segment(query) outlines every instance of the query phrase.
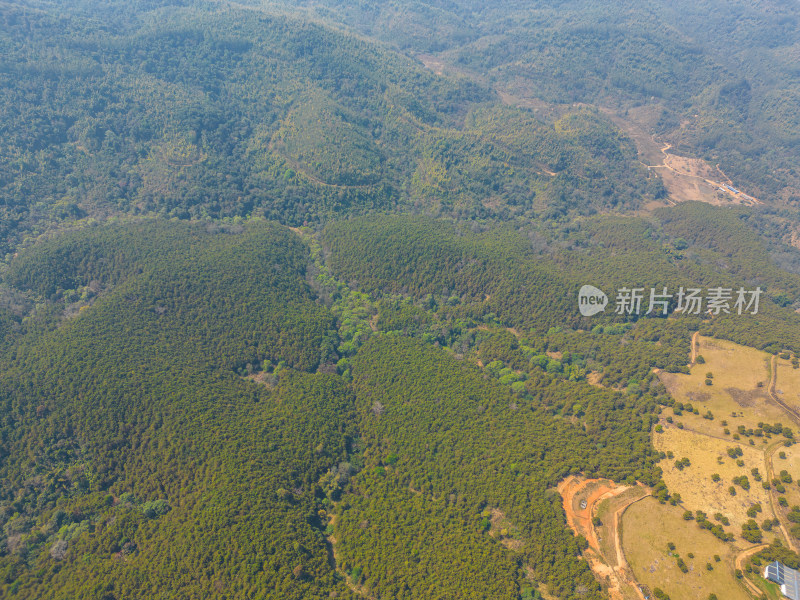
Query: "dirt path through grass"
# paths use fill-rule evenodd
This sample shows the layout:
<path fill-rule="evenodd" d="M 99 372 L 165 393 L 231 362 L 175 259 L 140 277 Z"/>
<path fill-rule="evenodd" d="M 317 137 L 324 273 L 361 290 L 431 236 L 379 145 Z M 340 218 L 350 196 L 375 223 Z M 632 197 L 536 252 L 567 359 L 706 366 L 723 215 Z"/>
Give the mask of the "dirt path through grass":
<path fill-rule="evenodd" d="M 650 492 L 645 491 L 645 493 L 639 497 L 630 500 L 616 510 L 614 514 L 612 530 L 613 534 L 616 553 L 616 565 L 613 567 L 620 580 L 635 590 L 641 600 L 647 600 L 638 583 L 633 576 L 633 572 L 628 563 L 625 557 L 622 545 L 622 529 L 620 525 L 623 516 L 626 510 L 634 504 L 652 495 Z"/>
<path fill-rule="evenodd" d="M 797 552 L 798 548 L 784 521 L 785 521 L 777 504 L 775 497 L 776 492 L 773 492 L 771 488 L 768 494 L 773 514 L 779 519 L 779 526 L 790 549 Z M 768 481 L 773 481 L 775 478 L 775 473 L 773 461 L 773 456 L 775 452 L 782 444 L 776 443 L 769 446 L 764 453 Z"/>
<path fill-rule="evenodd" d="M 776 392 L 777 376 L 777 356 L 773 355 L 771 359 L 770 378 L 770 382 L 768 388 L 769 395 L 774 402 L 785 411 L 787 412 L 790 417 L 794 421 L 796 425 L 800 426 L 800 412 L 788 405 L 779 398 Z"/>
<path fill-rule="evenodd" d="M 767 544 L 762 544 L 757 546 L 747 549 L 737 555 L 735 559 L 735 568 L 743 572 L 744 571 L 743 567 L 745 559 L 770 546 Z M 743 577 L 742 580 L 748 588 L 749 591 L 755 595 L 755 597 L 761 597 L 762 591 L 746 577 Z"/>

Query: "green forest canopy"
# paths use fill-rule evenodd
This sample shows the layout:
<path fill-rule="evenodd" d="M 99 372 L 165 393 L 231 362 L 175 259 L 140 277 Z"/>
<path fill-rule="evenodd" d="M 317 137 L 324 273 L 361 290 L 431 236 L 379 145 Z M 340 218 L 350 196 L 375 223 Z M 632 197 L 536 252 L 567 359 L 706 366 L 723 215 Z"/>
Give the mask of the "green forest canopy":
<path fill-rule="evenodd" d="M 166 598 L 226 594 L 239 598 L 269 590 L 266 597 L 349 597 L 349 585 L 400 598 L 423 598 L 434 592 L 514 598 L 533 583 L 569 599 L 578 580 L 585 597 L 600 597 L 601 589 L 578 555 L 582 543 L 566 529 L 559 496 L 551 489 L 568 473 L 658 485 L 661 473 L 648 435 L 666 395 L 650 372 L 655 364 L 672 371 L 684 369 L 690 332 L 698 327 L 735 339 L 754 334 L 751 326 L 677 318 L 628 322 L 601 316 L 589 332 L 575 315 L 574 289 L 588 272 L 613 282 L 640 272 L 673 284 L 706 271 L 695 253 L 720 251 L 704 236 L 692 241 L 679 257 L 664 248 L 679 220 L 664 221 L 662 230 L 644 222 L 593 217 L 572 231 L 515 231 L 501 226 L 475 232 L 451 222 L 387 217 L 334 223 L 323 234 L 332 273 L 378 299 L 377 329 L 359 341 L 348 336 L 359 311 L 337 318 L 337 292 L 324 304 L 305 236 L 264 221 L 227 225 L 147 219 L 85 228 L 39 242 L 12 261 L 4 282 L 36 303 L 35 310 L 7 321 L 0 382 L 2 590 L 22 598 L 125 596 L 134 593 Z M 797 330 L 789 309 L 774 304 L 764 312 L 760 340 L 790 348 Z M 488 535 L 486 512 L 499 511 L 513 524 L 514 551 Z M 650 228 L 635 251 L 623 252 L 618 235 L 632 227 Z M 434 566 L 456 551 L 460 566 L 440 577 Z M 584 382 L 588 367 L 603 371 L 608 390 Z M 456 347 L 484 358 L 487 371 L 457 357 Z M 718 209 L 703 215 L 718 227 L 734 227 Z M 739 282 L 735 267 L 709 274 Z M 560 236 L 575 247 L 568 252 L 551 244 Z M 781 291 L 791 293 L 793 279 L 784 274 Z M 522 331 L 522 341 L 504 328 L 512 326 Z"/>
<path fill-rule="evenodd" d="M 134 1 L 3 3 L 0 9 L 0 307 L 0 596 L 24 598 L 354 598 L 531 598 L 536 587 L 564 599 L 603 598 L 603 590 L 579 556 L 586 542 L 568 530 L 555 485 L 570 473 L 646 483 L 662 501 L 670 500 L 649 435 L 661 405 L 673 403 L 652 370 L 684 371 L 694 330 L 776 352 L 800 353 L 800 253 L 786 243 L 797 238 L 795 69 L 796 15 L 742 4 L 641 2 L 623 12 L 590 0 L 571 5 L 392 2 L 219 3 Z M 666 195 L 661 180 L 639 163 L 635 146 L 597 107 L 610 105 L 621 111 L 649 104 L 659 116 L 652 130 L 684 152 L 719 163 L 749 189 L 782 201 L 754 208 L 721 209 L 691 202 L 646 213 L 648 202 Z M 578 316 L 577 290 L 588 282 L 601 288 L 760 287 L 765 291 L 758 316 Z M 502 104 L 498 90 L 562 104 L 552 117 Z M 451 69 L 437 76 L 413 56 L 431 52 Z M 505 546 L 489 533 L 498 514 L 510 525 Z M 587 383 L 589 372 L 602 377 L 603 389 Z"/>
<path fill-rule="evenodd" d="M 476 596 L 516 597 L 524 579 L 519 560 L 531 566 L 539 581 L 564 594 L 576 576 L 591 590 L 599 590 L 585 564 L 577 560 L 578 543 L 564 527 L 558 498 L 547 491 L 567 473 L 578 472 L 656 482 L 657 473 L 647 435 L 657 405 L 651 395 L 624 397 L 583 384 L 544 379 L 524 400 L 514 401 L 508 389 L 423 341 L 376 336 L 352 360 L 352 379 L 322 372 L 335 347 L 335 324 L 304 282 L 306 251 L 299 238 L 287 229 L 264 223 L 226 227 L 145 221 L 83 230 L 36 245 L 13 263 L 7 281 L 50 299 L 24 321 L 13 351 L 6 355 L 0 389 L 3 411 L 0 510 L 3 526 L 2 589 L 21 598 L 145 594 L 155 597 L 190 597 L 219 592 L 238 596 L 266 590 L 284 597 L 324 597 L 331 591 L 347 596 L 341 573 L 330 565 L 325 541 L 326 511 L 338 516 L 342 569 L 358 568 L 365 585 L 378 592 L 418 598 L 427 589 L 455 590 L 469 580 Z M 442 531 L 486 549 L 464 557 L 463 568 L 444 580 L 420 578 L 415 568 L 402 575 L 376 549 L 367 529 L 350 536 L 351 521 L 363 513 L 377 528 L 389 526 L 375 517 L 390 500 L 397 515 L 432 502 L 430 516 L 407 529 L 393 527 L 400 545 L 404 535 L 435 537 Z M 490 539 L 479 523 L 486 506 L 507 512 L 526 542 L 524 552 L 515 555 Z M 243 364 L 279 363 L 273 388 L 240 377 Z M 64 312 L 89 281 L 99 281 L 102 289 L 72 318 Z M 580 397 L 585 421 L 576 425 L 558 415 L 559 407 L 569 406 Z M 374 488 L 376 505 L 364 504 L 358 490 Z M 350 480 L 331 483 L 328 473 L 342 471 Z M 433 564 L 442 557 L 426 547 L 424 560 Z M 475 576 L 505 568 L 499 580 Z"/>

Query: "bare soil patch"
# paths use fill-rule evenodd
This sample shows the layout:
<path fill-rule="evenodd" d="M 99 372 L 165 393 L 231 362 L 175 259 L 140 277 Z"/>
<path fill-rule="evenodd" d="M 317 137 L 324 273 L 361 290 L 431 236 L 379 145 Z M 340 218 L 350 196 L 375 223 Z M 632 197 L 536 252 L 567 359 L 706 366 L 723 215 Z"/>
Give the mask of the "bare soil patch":
<path fill-rule="evenodd" d="M 761 402 L 768 400 L 768 395 L 761 390 L 742 390 L 735 388 L 726 388 L 725 390 L 738 405 L 742 407 L 748 408 L 756 406 Z M 709 398 L 707 394 L 705 398 Z"/>
<path fill-rule="evenodd" d="M 620 516 L 628 506 L 650 493 L 644 486 L 620 486 L 608 480 L 585 480 L 574 477 L 568 477 L 557 487 L 561 494 L 568 523 L 575 534 L 584 536 L 589 543 L 589 547 L 583 555 L 598 580 L 605 585 L 612 600 L 644 600 L 645 597 L 627 565 L 623 554 L 619 537 L 619 528 Z M 593 524 L 593 517 L 603 514 L 600 525 Z"/>
<path fill-rule="evenodd" d="M 681 156 L 671 152 L 671 144 L 659 144 L 647 130 L 654 124 L 661 109 L 658 105 L 640 110 L 628 110 L 623 116 L 610 109 L 603 109 L 604 113 L 625 133 L 632 139 L 638 150 L 640 161 L 652 171 L 660 175 L 672 203 L 691 201 L 699 201 L 717 205 L 743 204 L 748 205 L 760 204 L 760 201 L 736 190 L 731 181 L 719 168 L 701 159 Z"/>

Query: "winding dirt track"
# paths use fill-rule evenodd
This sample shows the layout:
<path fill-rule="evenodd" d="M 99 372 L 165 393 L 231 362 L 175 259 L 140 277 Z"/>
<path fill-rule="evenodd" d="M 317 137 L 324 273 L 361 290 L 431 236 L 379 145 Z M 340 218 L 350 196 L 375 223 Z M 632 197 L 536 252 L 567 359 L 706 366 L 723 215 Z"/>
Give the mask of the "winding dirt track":
<path fill-rule="evenodd" d="M 699 331 L 697 331 L 692 335 L 691 342 L 691 357 L 690 366 L 695 364 L 699 346 L 698 341 L 699 335 Z"/>
<path fill-rule="evenodd" d="M 747 549 L 737 555 L 735 559 L 735 568 L 743 571 L 743 565 L 745 560 L 750 556 L 770 546 L 767 544 L 762 544 L 757 546 Z M 747 587 L 749 591 L 757 597 L 761 597 L 762 591 L 751 581 L 747 577 L 743 577 L 742 580 Z"/>
<path fill-rule="evenodd" d="M 718 182 L 703 176 L 685 172 L 681 172 L 670 165 L 666 159 L 670 156 L 667 151 L 672 148 L 671 144 L 666 144 L 661 148 L 661 152 L 664 156 L 663 163 L 658 165 L 649 165 L 639 160 L 641 164 L 649 169 L 657 169 L 661 168 L 671 170 L 676 176 L 699 180 L 715 188 L 724 190 L 726 194 L 737 199 L 744 199 L 752 205 L 758 205 L 763 204 L 763 202 L 743 192 L 735 193 L 722 186 L 733 186 L 729 178 L 726 182 Z M 728 177 L 720 171 L 721 176 Z"/>
<path fill-rule="evenodd" d="M 647 600 L 638 584 L 632 576 L 632 572 L 624 555 L 624 551 L 622 547 L 622 536 L 620 522 L 626 510 L 632 505 L 652 495 L 648 492 L 640 497 L 632 499 L 617 509 L 614 514 L 613 527 L 613 531 L 616 554 L 616 566 L 613 567 L 620 580 L 626 584 L 634 590 L 641 600 Z"/>
<path fill-rule="evenodd" d="M 614 556 L 606 556 L 602 551 L 592 519 L 597 505 L 604 500 L 613 498 L 631 489 L 630 485 L 612 487 L 602 484 L 586 498 L 586 508 L 574 509 L 574 498 L 587 487 L 593 484 L 598 484 L 602 480 L 581 480 L 571 475 L 559 484 L 558 489 L 562 496 L 567 523 L 576 535 L 581 534 L 588 540 L 589 548 L 583 555 L 599 579 L 608 578 L 610 584 L 608 592 L 612 600 L 622 600 L 627 597 L 622 590 L 623 586 L 633 591 L 640 600 L 646 600 L 625 559 L 621 536 L 620 523 L 625 510 L 633 504 L 651 495 L 648 489 L 643 486 L 638 486 L 641 490 L 641 494 L 629 499 L 615 510 L 609 530 L 614 542 Z"/>
<path fill-rule="evenodd" d="M 779 398 L 776 392 L 777 376 L 777 356 L 773 355 L 771 359 L 770 376 L 770 381 L 768 387 L 768 394 L 772 401 L 785 411 L 788 415 L 796 424 L 800 425 L 800 412 L 789 406 Z M 798 547 L 794 539 L 790 534 L 775 500 L 774 493 L 771 489 L 769 495 L 773 513 L 778 517 L 781 530 L 790 548 L 797 553 Z M 765 451 L 765 461 L 767 470 L 767 474 L 770 481 L 775 478 L 773 458 L 774 453 L 781 445 L 776 444 Z"/>
<path fill-rule="evenodd" d="M 773 514 L 778 518 L 781 531 L 790 549 L 797 552 L 798 548 L 793 538 L 790 534 L 785 523 L 779 508 L 774 497 L 776 493 L 771 490 L 768 495 Z M 781 446 L 776 444 L 765 452 L 765 463 L 767 471 L 767 476 L 769 481 L 775 480 L 775 475 L 773 463 L 773 456 L 776 449 Z"/>
<path fill-rule="evenodd" d="M 771 365 L 770 382 L 768 388 L 769 394 L 772 400 L 788 413 L 790 417 L 794 420 L 797 425 L 800 425 L 800 412 L 788 405 L 781 399 L 778 396 L 776 392 L 777 374 L 777 356 L 773 355 L 771 361 Z"/>

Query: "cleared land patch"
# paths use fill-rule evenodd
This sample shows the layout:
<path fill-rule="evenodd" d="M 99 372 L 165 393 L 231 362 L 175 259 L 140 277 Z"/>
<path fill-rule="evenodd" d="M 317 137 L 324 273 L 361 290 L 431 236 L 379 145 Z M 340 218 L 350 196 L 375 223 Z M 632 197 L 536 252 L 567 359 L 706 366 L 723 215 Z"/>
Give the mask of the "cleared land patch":
<path fill-rule="evenodd" d="M 733 567 L 736 551 L 732 545 L 721 542 L 708 532 L 686 524 L 682 517 L 683 509 L 660 503 L 652 498 L 646 498 L 628 507 L 622 519 L 622 537 L 625 556 L 638 581 L 645 584 L 651 591 L 658 587 L 674 599 L 705 599 L 713 592 L 719 599 L 734 600 L 747 600 L 751 597 L 735 577 Z M 678 562 L 679 557 L 684 563 L 688 572 L 682 572 Z M 675 551 L 668 550 L 669 542 L 675 545 Z M 720 557 L 719 563 L 714 559 L 715 554 Z M 706 565 L 711 565 L 712 569 L 707 571 Z M 688 557 L 691 552 L 695 558 Z"/>
<path fill-rule="evenodd" d="M 758 200 L 740 192 L 734 193 L 733 183 L 717 166 L 713 166 L 702 159 L 681 156 L 670 152 L 671 144 L 659 144 L 649 132 L 656 124 L 660 112 L 657 107 L 651 106 L 647 108 L 629 110 L 622 116 L 609 109 L 604 109 L 605 114 L 625 133 L 633 140 L 639 153 L 640 161 L 651 170 L 659 174 L 668 193 L 670 202 L 700 201 L 715 205 L 743 204 L 748 205 L 761 204 Z"/>
<path fill-rule="evenodd" d="M 668 426 L 663 433 L 653 435 L 653 443 L 657 450 L 664 452 L 672 452 L 675 458 L 662 461 L 659 465 L 664 470 L 663 477 L 671 493 L 679 493 L 685 508 L 691 510 L 702 510 L 712 522 L 719 523 L 713 516 L 719 512 L 731 522 L 724 529 L 740 538 L 742 524 L 748 521 L 747 509 L 759 503 L 763 510 L 756 515 L 757 522 L 774 518 L 771 508 L 769 493 L 754 478 L 752 470 L 756 468 L 766 478 L 765 458 L 763 451 L 744 444 L 739 444 Z M 749 491 L 732 481 L 741 476 L 748 477 Z M 733 458 L 728 455 L 728 448 L 739 448 L 742 452 L 741 457 Z M 675 462 L 688 457 L 690 465 L 680 469 L 675 466 Z M 712 474 L 718 474 L 721 478 L 716 482 L 712 480 Z M 729 489 L 733 485 L 736 494 L 731 496 Z M 771 534 L 765 534 L 765 539 L 769 542 Z M 743 466 L 738 466 L 737 460 L 743 461 Z"/>
<path fill-rule="evenodd" d="M 791 359 L 777 359 L 765 352 L 724 341 L 695 335 L 689 375 L 659 373 L 677 404 L 664 410 L 653 434 L 653 445 L 666 457 L 661 463 L 663 478 L 677 505 L 658 503 L 642 486 L 619 486 L 610 481 L 569 477 L 559 485 L 569 526 L 589 542 L 584 557 L 613 600 L 642 599 L 659 588 L 674 598 L 707 598 L 712 592 L 719 598 L 748 598 L 757 590 L 755 582 L 735 578 L 736 558 L 776 539 L 797 547 L 790 531 L 794 523 L 789 518 L 791 507 L 799 504 L 800 445 L 792 444 L 798 428 L 795 416 L 772 397 L 780 392 L 782 401 L 789 404 L 788 395 L 800 382 L 800 370 L 791 368 Z M 742 531 L 756 522 L 757 531 Z M 677 549 L 669 551 L 668 543 L 674 543 Z"/>
<path fill-rule="evenodd" d="M 789 360 L 778 358 L 777 361 L 775 393 L 782 401 L 796 410 L 800 410 L 800 368 L 794 368 Z"/>
<path fill-rule="evenodd" d="M 703 357 L 704 363 L 697 362 L 691 367 L 690 374 L 671 374 L 662 372 L 658 375 L 674 399 L 684 405 L 689 404 L 698 411 L 697 416 L 688 410 L 676 411 L 665 410 L 663 416 L 673 416 L 674 420 L 693 430 L 710 435 L 724 437 L 734 437 L 741 425 L 746 429 L 759 429 L 759 423 L 777 423 L 790 424 L 790 415 L 769 398 L 770 368 L 770 354 L 727 341 L 698 336 L 698 355 Z M 754 443 L 763 445 L 768 436 L 764 434 L 763 439 L 753 439 Z M 711 385 L 706 384 L 708 372 L 712 374 Z M 703 418 L 710 411 L 714 419 Z"/>
<path fill-rule="evenodd" d="M 568 524 L 576 535 L 582 535 L 590 543 L 583 555 L 596 577 L 603 585 L 612 600 L 645 600 L 646 596 L 642 592 L 625 559 L 618 533 L 620 518 L 626 508 L 649 494 L 649 490 L 642 486 L 620 486 L 609 480 L 586 480 L 572 476 L 564 480 L 557 488 L 561 494 Z"/>

